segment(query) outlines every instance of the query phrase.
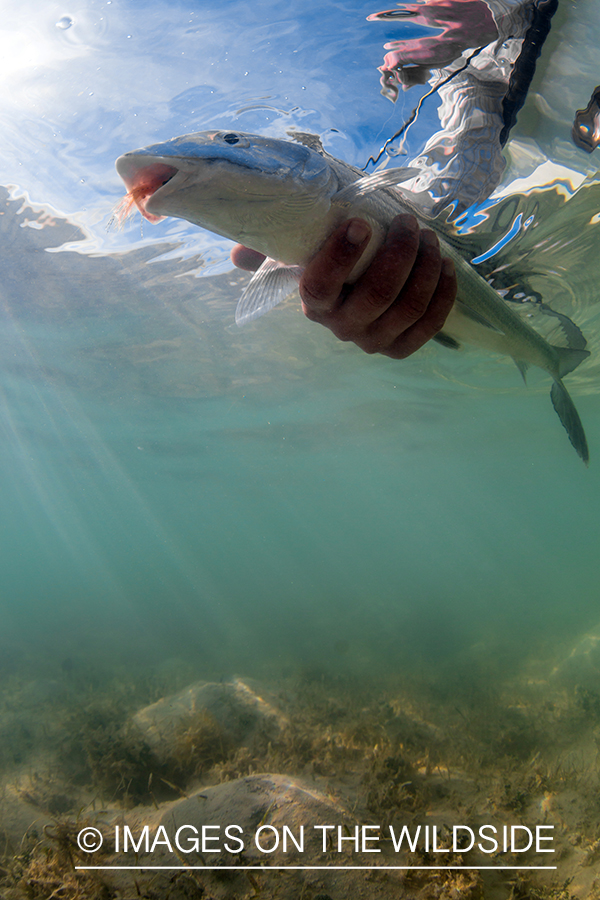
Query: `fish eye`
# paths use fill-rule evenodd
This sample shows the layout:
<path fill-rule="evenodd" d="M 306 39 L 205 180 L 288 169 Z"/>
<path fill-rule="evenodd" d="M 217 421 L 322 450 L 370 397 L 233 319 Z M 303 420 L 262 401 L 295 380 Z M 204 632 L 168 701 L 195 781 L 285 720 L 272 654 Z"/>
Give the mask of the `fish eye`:
<path fill-rule="evenodd" d="M 227 143 L 231 145 L 235 144 L 239 142 L 239 138 L 237 134 L 233 133 L 228 133 L 223 136 L 223 140 Z"/>

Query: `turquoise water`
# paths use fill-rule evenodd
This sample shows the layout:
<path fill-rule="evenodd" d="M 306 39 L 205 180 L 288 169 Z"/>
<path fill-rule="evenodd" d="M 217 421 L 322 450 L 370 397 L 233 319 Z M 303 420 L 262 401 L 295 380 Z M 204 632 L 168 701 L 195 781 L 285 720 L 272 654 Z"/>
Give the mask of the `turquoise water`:
<path fill-rule="evenodd" d="M 402 94 L 395 107 L 378 94 L 383 41 L 398 34 L 391 23 L 366 23 L 363 2 L 305 4 L 293 14 L 283 5 L 88 3 L 74 10 L 16 4 L 3 22 L 16 47 L 29 36 L 32 55 L 4 59 L 11 100 L 3 100 L 3 198 L 0 356 L 2 664 L 6 672 L 57 672 L 61 665 L 149 668 L 180 657 L 213 678 L 239 673 L 277 676 L 304 668 L 378 676 L 401 671 L 434 672 L 455 664 L 513 666 L 537 653 L 552 654 L 598 623 L 598 521 L 600 422 L 595 358 L 567 379 L 586 427 L 593 462 L 587 470 L 576 457 L 551 407 L 548 377 L 533 371 L 525 388 L 513 364 L 474 350 L 459 355 L 432 344 L 404 363 L 368 357 L 302 318 L 295 300 L 241 331 L 232 322 L 244 276 L 227 265 L 228 243 L 175 220 L 114 232 L 104 230 L 122 191 L 112 163 L 125 150 L 214 125 L 280 133 L 289 125 L 321 133 L 330 151 L 360 166 L 402 122 L 417 100 Z M 555 82 L 574 55 L 582 25 L 575 5 L 524 112 L 514 139 L 533 142 L 533 106 L 537 104 L 538 152 L 584 177 L 598 162 L 570 144 L 558 127 L 574 108 Z M 570 273 L 586 287 L 573 304 L 561 277 L 552 283 L 553 298 L 576 317 L 595 353 L 597 334 L 595 255 L 571 258 Z M 435 122 L 435 103 L 411 133 L 408 153 L 416 155 Z M 586 102 L 594 80 L 581 54 L 581 95 Z"/>
<path fill-rule="evenodd" d="M 600 442 L 597 397 L 588 391 L 576 397 L 592 449 L 592 465 L 586 470 L 573 451 L 549 403 L 547 376 L 532 376 L 527 390 L 513 366 L 476 353 L 453 360 L 451 351 L 433 346 L 403 363 L 367 357 L 304 320 L 293 303 L 241 331 L 231 324 L 240 278 L 236 273 L 203 279 L 176 277 L 177 265 L 134 265 L 126 257 L 106 260 L 63 254 L 39 254 L 40 278 L 31 277 L 32 293 L 24 297 L 20 266 L 53 230 L 18 229 L 20 202 L 8 202 L 4 222 L 15 216 L 3 323 L 3 660 L 53 669 L 69 656 L 79 665 L 153 664 L 178 655 L 216 673 L 289 671 L 305 665 L 377 674 L 464 658 L 478 643 L 502 655 L 527 655 L 542 641 L 574 636 L 597 622 L 597 472 L 594 449 Z"/>

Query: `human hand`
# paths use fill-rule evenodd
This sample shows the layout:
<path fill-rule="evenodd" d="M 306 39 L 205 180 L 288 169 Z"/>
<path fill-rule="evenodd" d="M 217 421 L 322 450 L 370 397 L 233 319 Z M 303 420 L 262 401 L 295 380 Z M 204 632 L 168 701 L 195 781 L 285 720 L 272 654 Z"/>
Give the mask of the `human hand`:
<path fill-rule="evenodd" d="M 360 219 L 353 219 L 339 227 L 330 237 L 304 270 L 299 287 L 304 314 L 310 319 L 326 326 L 341 340 L 354 342 L 367 353 L 379 353 L 397 359 L 407 358 L 441 330 L 452 307 L 456 294 L 456 277 L 452 262 L 441 257 L 438 239 L 434 232 L 427 229 L 420 231 L 416 219 L 411 215 L 400 215 L 393 220 L 385 240 L 367 269 L 354 284 L 347 284 L 346 280 L 366 247 L 371 233 L 368 224 Z M 238 267 L 253 270 L 259 266 L 264 258 L 260 253 L 238 245 L 232 251 L 232 260 Z"/>

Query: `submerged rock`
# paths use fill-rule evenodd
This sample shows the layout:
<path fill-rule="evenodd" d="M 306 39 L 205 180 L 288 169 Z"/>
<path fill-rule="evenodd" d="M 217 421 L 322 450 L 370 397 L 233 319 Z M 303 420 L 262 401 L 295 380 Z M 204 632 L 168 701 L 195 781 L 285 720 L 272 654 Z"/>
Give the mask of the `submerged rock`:
<path fill-rule="evenodd" d="M 52 814 L 47 810 L 41 808 L 35 801 L 35 797 L 30 797 L 24 792 L 19 792 L 14 785 L 5 785 L 0 800 L 0 841 L 5 852 L 16 854 L 23 846 L 26 838 L 40 840 L 43 836 L 45 827 L 53 823 Z"/>
<path fill-rule="evenodd" d="M 585 634 L 573 648 L 567 657 L 554 668 L 551 674 L 552 679 L 568 689 L 577 687 L 600 692 L 600 635 L 597 631 Z"/>
<path fill-rule="evenodd" d="M 139 711 L 132 719 L 132 724 L 159 761 L 165 761 L 172 757 L 185 729 L 193 726 L 194 722 L 202 719 L 211 721 L 230 745 L 241 746 L 250 742 L 259 735 L 269 737 L 277 734 L 286 722 L 285 718 L 276 708 L 241 679 L 225 683 L 201 682 L 194 684 Z"/>
<path fill-rule="evenodd" d="M 186 861 L 192 866 L 196 853 L 192 843 L 195 836 L 205 834 L 204 853 L 199 852 L 207 864 L 226 864 L 243 852 L 246 863 L 259 860 L 266 864 L 300 861 L 305 864 L 311 859 L 323 858 L 323 825 L 346 826 L 353 832 L 353 818 L 338 801 L 322 793 L 312 785 L 295 778 L 278 774 L 257 774 L 206 788 L 190 797 L 177 802 L 161 816 L 160 822 L 168 836 L 174 836 L 181 829 L 178 850 L 186 854 Z M 174 853 L 173 862 L 179 861 Z"/>

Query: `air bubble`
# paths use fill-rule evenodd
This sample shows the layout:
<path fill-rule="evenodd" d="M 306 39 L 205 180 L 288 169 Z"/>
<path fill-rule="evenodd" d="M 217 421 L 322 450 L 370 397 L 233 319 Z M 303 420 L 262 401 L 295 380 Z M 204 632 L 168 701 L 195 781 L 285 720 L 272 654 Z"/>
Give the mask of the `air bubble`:
<path fill-rule="evenodd" d="M 64 15 L 55 23 L 56 27 L 62 30 L 66 30 L 74 24 L 74 20 L 69 16 Z"/>

